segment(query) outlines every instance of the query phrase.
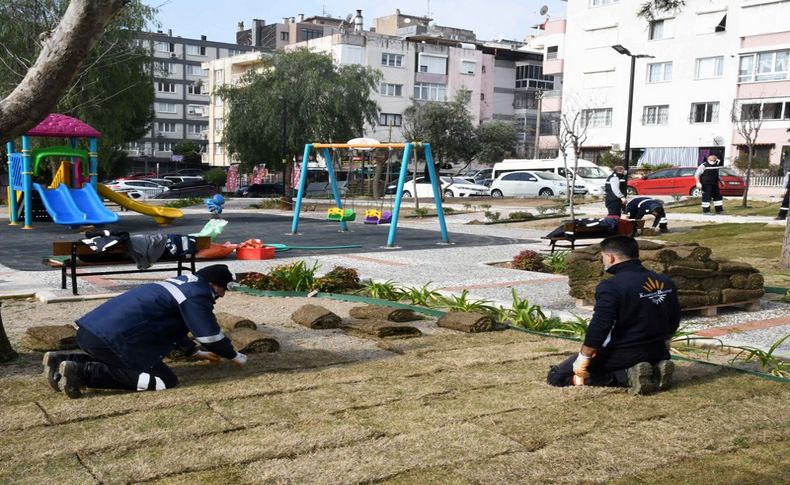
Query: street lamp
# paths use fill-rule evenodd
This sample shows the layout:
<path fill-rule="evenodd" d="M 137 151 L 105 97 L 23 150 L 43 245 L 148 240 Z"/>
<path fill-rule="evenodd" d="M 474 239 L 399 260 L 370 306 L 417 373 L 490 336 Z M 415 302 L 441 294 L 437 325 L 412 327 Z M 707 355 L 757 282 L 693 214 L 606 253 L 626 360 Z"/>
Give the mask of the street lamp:
<path fill-rule="evenodd" d="M 285 96 L 280 96 L 278 97 L 282 104 L 282 116 L 281 120 L 282 130 L 282 152 L 283 174 L 283 193 L 281 201 L 284 208 L 288 208 L 288 204 L 290 200 L 288 196 L 287 168 L 287 107 L 288 101 Z"/>
<path fill-rule="evenodd" d="M 633 98 L 635 71 L 635 62 L 637 58 L 654 58 L 654 56 L 643 54 L 632 54 L 628 49 L 623 46 L 618 44 L 611 47 L 618 53 L 624 55 L 629 56 L 631 61 L 630 68 L 630 76 L 629 89 L 627 121 L 625 145 L 625 158 L 624 162 L 625 174 L 626 195 L 627 197 L 627 186 L 631 153 L 630 142 L 633 105 Z"/>

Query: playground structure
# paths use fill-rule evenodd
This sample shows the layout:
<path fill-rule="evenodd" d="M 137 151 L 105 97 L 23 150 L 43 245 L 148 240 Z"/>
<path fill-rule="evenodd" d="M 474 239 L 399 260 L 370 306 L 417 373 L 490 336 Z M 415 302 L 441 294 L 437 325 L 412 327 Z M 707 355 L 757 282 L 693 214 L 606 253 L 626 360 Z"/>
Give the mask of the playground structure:
<path fill-rule="evenodd" d="M 440 229 L 442 243 L 450 243 L 445 221 L 437 172 L 434 165 L 430 144 L 417 142 L 401 143 L 391 143 L 358 142 L 353 140 L 348 143 L 311 143 L 305 144 L 299 181 L 297 199 L 295 204 L 291 230 L 292 235 L 298 234 L 298 226 L 303 198 L 305 192 L 309 158 L 313 149 L 322 156 L 325 162 L 332 192 L 336 207 L 329 209 L 327 219 L 340 222 L 341 231 L 348 231 L 347 221 L 353 221 L 357 217 L 352 209 L 344 209 L 341 198 L 335 173 L 330 149 L 344 149 L 369 150 L 382 148 L 403 150 L 396 193 L 392 212 L 372 211 L 366 211 L 364 222 L 370 224 L 384 224 L 389 223 L 389 230 L 386 247 L 394 248 L 405 182 L 407 176 L 409 160 L 418 148 L 423 148 L 432 187 Z"/>
<path fill-rule="evenodd" d="M 21 152 L 14 152 L 14 142 L 6 143 L 10 180 L 8 191 L 10 225 L 18 225 L 20 200 L 24 211 L 24 229 L 32 229 L 33 211 L 32 195 L 34 190 L 39 194 L 46 210 L 54 222 L 74 228 L 87 225 L 102 225 L 118 222 L 118 215 L 105 208 L 101 196 L 127 208 L 151 216 L 159 225 L 168 225 L 176 218 L 184 216 L 178 209 L 151 206 L 137 202 L 102 185 L 97 183 L 97 153 L 99 132 L 80 120 L 61 114 L 50 114 L 38 125 L 21 137 Z M 48 187 L 32 182 L 39 174 L 41 162 L 49 157 L 66 157 L 71 160 L 63 160 Z M 58 146 L 35 149 L 30 148 L 30 137 L 61 137 L 70 139 L 70 147 Z M 88 138 L 89 151 L 77 149 L 78 138 Z"/>

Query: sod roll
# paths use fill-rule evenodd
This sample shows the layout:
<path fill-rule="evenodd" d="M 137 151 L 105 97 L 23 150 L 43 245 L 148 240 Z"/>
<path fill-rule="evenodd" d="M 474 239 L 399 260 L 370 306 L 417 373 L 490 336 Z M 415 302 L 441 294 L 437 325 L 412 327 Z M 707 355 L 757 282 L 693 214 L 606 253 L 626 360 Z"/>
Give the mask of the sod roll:
<path fill-rule="evenodd" d="M 731 303 L 750 301 L 756 300 L 760 298 L 764 295 L 764 291 L 761 289 L 743 289 L 730 288 L 722 290 L 722 303 L 726 304 Z"/>
<path fill-rule="evenodd" d="M 575 250 L 566 257 L 566 263 L 569 264 L 581 261 L 586 262 L 594 262 L 600 260 L 600 256 L 601 255 L 587 252 L 582 252 L 578 250 Z"/>
<path fill-rule="evenodd" d="M 437 326 L 468 333 L 487 332 L 497 330 L 499 327 L 493 317 L 484 314 L 473 312 L 469 312 L 451 311 L 437 321 Z"/>
<path fill-rule="evenodd" d="M 661 249 L 640 251 L 640 258 L 643 262 L 646 261 L 652 261 L 659 262 L 665 264 L 670 264 L 679 259 L 678 255 L 674 250 L 670 249 L 663 248 Z"/>
<path fill-rule="evenodd" d="M 708 305 L 708 295 L 705 291 L 685 290 L 678 290 L 678 298 L 681 308 L 693 308 L 702 307 Z"/>
<path fill-rule="evenodd" d="M 709 259 L 712 252 L 710 248 L 698 246 L 678 246 L 671 249 L 677 253 L 677 255 L 682 259 L 687 259 L 699 261 L 705 261 Z"/>
<path fill-rule="evenodd" d="M 642 239 L 637 239 L 637 243 L 640 251 L 655 250 L 660 249 L 664 247 L 664 245 L 653 241 Z"/>
<path fill-rule="evenodd" d="M 711 270 L 702 268 L 695 268 L 674 264 L 669 266 L 665 272 L 665 274 L 673 276 L 675 275 L 684 276 L 691 278 L 708 278 L 714 276 L 715 273 Z"/>
<path fill-rule="evenodd" d="M 35 351 L 70 350 L 74 350 L 79 348 L 76 341 L 76 329 L 70 325 L 49 325 L 28 328 L 22 343 L 28 348 Z"/>
<path fill-rule="evenodd" d="M 674 275 L 670 278 L 675 284 L 679 290 L 702 290 L 702 282 L 703 280 L 685 277 L 686 276 Z"/>
<path fill-rule="evenodd" d="M 354 307 L 350 311 L 350 317 L 360 319 L 385 320 L 396 322 L 404 322 L 422 320 L 423 318 L 410 309 L 394 308 L 378 305 L 365 305 Z"/>
<path fill-rule="evenodd" d="M 732 274 L 742 272 L 751 273 L 755 273 L 759 271 L 752 266 L 746 263 L 731 261 L 720 260 L 718 270 L 722 273 Z"/>
<path fill-rule="evenodd" d="M 567 272 L 568 276 L 571 280 L 582 279 L 599 278 L 603 273 L 603 263 L 599 260 L 594 262 L 578 261 L 568 265 Z"/>
<path fill-rule="evenodd" d="M 717 275 L 709 278 L 705 278 L 700 280 L 700 285 L 702 289 L 707 291 L 712 290 L 720 290 L 731 286 L 731 279 L 725 275 Z"/>
<path fill-rule="evenodd" d="M 230 339 L 237 351 L 244 353 L 254 353 L 273 352 L 278 351 L 280 346 L 278 341 L 271 337 L 259 331 L 248 328 L 240 327 L 227 332 L 226 336 Z"/>
<path fill-rule="evenodd" d="M 384 338 L 398 338 L 417 337 L 422 335 L 421 331 L 415 327 L 399 323 L 377 320 L 363 320 L 353 319 L 350 323 L 344 324 L 342 328 L 350 334 L 363 337 Z"/>
<path fill-rule="evenodd" d="M 740 272 L 730 275 L 728 279 L 732 288 L 739 289 L 746 289 L 749 277 L 749 273 Z"/>
<path fill-rule="evenodd" d="M 291 316 L 292 321 L 303 326 L 314 329 L 324 329 L 339 328 L 342 319 L 337 315 L 323 307 L 312 304 L 306 304 L 296 310 Z"/>
<path fill-rule="evenodd" d="M 244 317 L 224 312 L 216 312 L 215 315 L 219 324 L 222 329 L 227 331 L 239 328 L 246 328 L 255 330 L 257 327 L 253 321 Z"/>

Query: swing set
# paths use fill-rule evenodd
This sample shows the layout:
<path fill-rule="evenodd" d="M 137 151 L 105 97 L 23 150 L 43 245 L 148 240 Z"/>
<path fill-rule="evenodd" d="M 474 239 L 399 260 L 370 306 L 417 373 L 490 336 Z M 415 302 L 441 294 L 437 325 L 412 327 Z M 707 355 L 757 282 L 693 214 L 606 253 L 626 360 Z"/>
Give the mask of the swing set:
<path fill-rule="evenodd" d="M 431 181 L 440 229 L 442 243 L 449 243 L 449 241 L 441 198 L 441 193 L 431 151 L 430 144 L 417 142 L 401 143 L 379 143 L 374 140 L 356 139 L 346 143 L 309 143 L 305 145 L 291 230 L 292 235 L 298 234 L 299 218 L 307 180 L 308 161 L 313 150 L 321 154 L 325 162 L 334 200 L 336 206 L 328 209 L 327 220 L 339 222 L 342 233 L 348 231 L 348 222 L 356 220 L 356 211 L 344 208 L 338 187 L 332 155 L 338 149 L 368 150 L 385 148 L 390 149 L 402 149 L 403 153 L 392 211 L 383 211 L 383 202 L 381 210 L 369 209 L 365 211 L 364 224 L 390 224 L 386 247 L 391 248 L 395 247 L 397 228 L 409 161 L 413 153 L 416 154 L 416 150 L 422 147 Z"/>

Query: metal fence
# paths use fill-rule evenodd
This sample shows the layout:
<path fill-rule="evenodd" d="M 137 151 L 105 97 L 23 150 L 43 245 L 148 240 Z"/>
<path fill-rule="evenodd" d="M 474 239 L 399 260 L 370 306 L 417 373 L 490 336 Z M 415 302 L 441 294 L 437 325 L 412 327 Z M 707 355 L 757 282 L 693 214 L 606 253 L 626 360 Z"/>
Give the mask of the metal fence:
<path fill-rule="evenodd" d="M 783 181 L 783 177 L 779 176 L 752 176 L 750 179 L 750 186 L 755 187 L 780 187 Z"/>

